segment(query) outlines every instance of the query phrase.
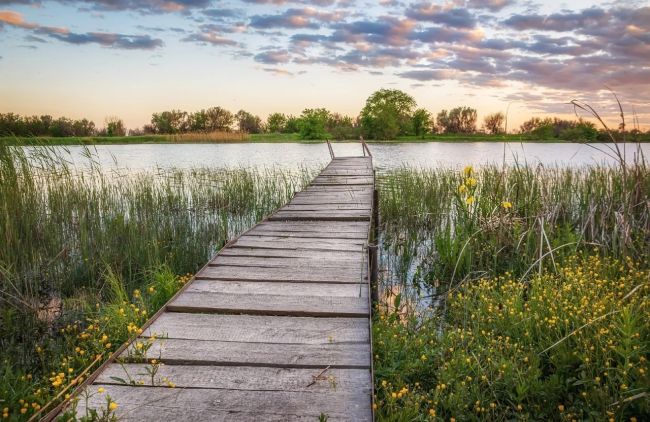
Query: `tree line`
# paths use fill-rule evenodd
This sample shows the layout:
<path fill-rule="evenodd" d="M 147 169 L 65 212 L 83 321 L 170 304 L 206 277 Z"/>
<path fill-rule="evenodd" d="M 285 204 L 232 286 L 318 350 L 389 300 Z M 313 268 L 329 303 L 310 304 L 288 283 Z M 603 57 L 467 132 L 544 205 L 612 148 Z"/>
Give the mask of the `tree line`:
<path fill-rule="evenodd" d="M 68 137 L 75 136 L 79 137 L 96 136 L 126 136 L 126 129 L 122 120 L 117 117 L 110 116 L 105 119 L 105 126 L 101 128 L 97 128 L 94 122 L 87 119 L 76 120 L 64 117 L 60 117 L 55 119 L 50 115 L 32 116 L 23 116 L 13 113 L 0 113 L 0 136 L 16 136 L 27 137 L 32 136 L 55 137 Z"/>
<path fill-rule="evenodd" d="M 441 110 L 435 115 L 423 108 L 418 108 L 415 99 L 405 92 L 394 89 L 381 89 L 372 94 L 357 117 L 342 115 L 323 108 L 304 109 L 299 116 L 273 113 L 264 121 L 258 116 L 244 110 L 235 113 L 218 106 L 191 112 L 180 110 L 171 110 L 153 113 L 150 122 L 141 128 L 129 130 L 129 135 L 166 134 L 179 134 L 191 132 L 225 132 L 236 131 L 254 134 L 260 133 L 297 134 L 305 140 L 335 139 L 339 140 L 363 138 L 377 140 L 388 140 L 403 136 L 425 137 L 434 134 L 485 134 L 498 135 L 507 133 L 506 116 L 500 112 L 485 116 L 479 129 L 476 109 L 465 106 Z M 126 131 L 122 120 L 116 117 L 107 118 L 103 129 L 96 129 L 94 122 L 85 119 L 74 120 L 63 117 L 54 120 L 51 116 L 24 116 L 8 113 L 0 115 L 0 135 L 31 136 L 124 136 Z M 558 139 L 574 141 L 609 141 L 608 135 L 588 121 L 533 117 L 522 124 L 517 132 L 529 139 Z"/>

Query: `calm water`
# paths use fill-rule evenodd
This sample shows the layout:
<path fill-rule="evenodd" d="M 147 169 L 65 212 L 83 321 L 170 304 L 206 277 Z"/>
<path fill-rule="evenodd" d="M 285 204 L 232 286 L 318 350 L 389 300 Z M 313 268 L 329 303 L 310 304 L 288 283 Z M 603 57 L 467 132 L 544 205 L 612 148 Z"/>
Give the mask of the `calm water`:
<path fill-rule="evenodd" d="M 291 169 L 322 166 L 329 161 L 329 153 L 326 144 L 275 143 L 271 144 L 157 144 L 97 146 L 90 148 L 103 166 L 127 168 L 134 171 L 156 168 L 223 167 L 277 167 Z M 580 166 L 615 162 L 605 152 L 611 153 L 607 144 L 590 145 L 569 143 L 497 143 L 491 142 L 457 143 L 437 142 L 433 143 L 369 144 L 376 167 L 382 171 L 405 166 L 426 168 L 439 167 L 457 167 L 470 164 L 476 166 L 491 163 L 501 164 L 504 160 L 510 164 L 515 162 L 549 166 Z M 333 144 L 336 156 L 362 155 L 360 143 Z M 62 147 L 69 150 L 75 162 L 83 162 L 83 147 Z M 626 155 L 630 160 L 637 147 L 633 145 L 626 145 Z M 647 157 L 650 153 L 650 144 L 642 144 L 641 148 Z"/>

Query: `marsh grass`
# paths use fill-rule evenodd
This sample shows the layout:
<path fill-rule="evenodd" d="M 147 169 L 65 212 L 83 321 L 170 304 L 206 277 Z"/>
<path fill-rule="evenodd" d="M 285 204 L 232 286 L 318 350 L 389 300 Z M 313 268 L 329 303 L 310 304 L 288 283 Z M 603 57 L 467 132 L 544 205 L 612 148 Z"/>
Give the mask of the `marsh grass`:
<path fill-rule="evenodd" d="M 193 273 L 228 241 L 282 205 L 312 177 L 308 169 L 292 173 L 276 169 L 226 169 L 156 170 L 133 174 L 126 172 L 101 168 L 94 159 L 91 150 L 86 150 L 86 163 L 74 167 L 70 156 L 65 150 L 45 147 L 26 149 L 0 145 L 0 314 L 0 360 L 17 378 L 28 374 L 36 380 L 49 370 L 44 363 L 69 354 L 71 346 L 64 329 L 75 322 L 83 330 L 86 316 L 96 313 L 95 304 L 117 307 L 128 298 L 124 292 L 142 289 L 162 266 L 172 274 Z M 148 305 L 155 312 L 178 287 L 174 282 L 156 283 L 165 293 Z M 2 395 L 11 390 L 11 376 Z M 116 289 L 110 280 L 119 280 L 120 289 Z M 109 327 L 107 333 L 116 332 Z"/>
<path fill-rule="evenodd" d="M 386 248 L 400 249 L 400 253 L 389 252 L 391 256 L 401 257 L 401 266 L 415 259 L 426 263 L 417 274 L 416 283 L 452 285 L 464 279 L 498 275 L 507 271 L 522 275 L 553 263 L 557 257 L 574 254 L 588 246 L 595 246 L 604 254 L 616 257 L 629 256 L 637 259 L 644 258 L 650 245 L 650 174 L 644 160 L 624 169 L 620 167 L 593 166 L 581 168 L 552 168 L 521 166 L 508 167 L 486 166 L 475 170 L 468 166 L 463 172 L 450 169 L 419 170 L 406 168 L 380 175 L 380 207 Z"/>

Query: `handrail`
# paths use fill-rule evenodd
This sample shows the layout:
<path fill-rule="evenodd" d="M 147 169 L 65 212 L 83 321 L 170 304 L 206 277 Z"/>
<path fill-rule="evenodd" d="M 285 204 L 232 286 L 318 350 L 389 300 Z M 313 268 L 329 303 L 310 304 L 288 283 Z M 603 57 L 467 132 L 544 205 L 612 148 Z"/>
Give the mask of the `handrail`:
<path fill-rule="evenodd" d="M 372 157 L 372 155 L 363 137 L 364 136 L 360 136 L 360 143 L 361 141 L 364 156 L 366 156 L 366 152 L 369 157 Z"/>
<path fill-rule="evenodd" d="M 329 140 L 326 140 L 330 155 L 331 159 L 334 159 L 335 157 L 335 155 L 333 149 Z"/>

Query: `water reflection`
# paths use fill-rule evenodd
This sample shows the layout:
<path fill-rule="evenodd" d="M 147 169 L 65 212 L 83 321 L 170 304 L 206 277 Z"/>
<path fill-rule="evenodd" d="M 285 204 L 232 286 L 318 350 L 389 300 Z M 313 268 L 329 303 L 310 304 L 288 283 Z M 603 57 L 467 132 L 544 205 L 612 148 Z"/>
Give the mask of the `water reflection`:
<path fill-rule="evenodd" d="M 101 145 L 91 147 L 91 152 L 95 154 L 102 167 L 119 167 L 132 170 L 205 167 L 215 168 L 234 167 L 275 167 L 284 169 L 315 168 L 325 165 L 329 160 L 329 153 L 326 144 L 273 143 L 237 144 L 169 144 Z M 420 168 L 458 167 L 470 164 L 476 166 L 492 163 L 523 164 L 553 166 L 581 166 L 615 162 L 608 154 L 607 144 L 590 145 L 571 143 L 511 143 L 481 142 L 461 143 L 432 142 L 428 143 L 370 144 L 375 166 L 379 171 L 395 169 L 404 166 Z M 337 143 L 333 145 L 336 156 L 362 155 L 360 143 Z M 75 162 L 86 162 L 84 147 L 76 146 L 58 147 L 69 150 Z M 634 143 L 622 146 L 629 160 L 637 147 Z M 650 144 L 642 144 L 640 148 L 646 156 L 650 153 Z"/>

